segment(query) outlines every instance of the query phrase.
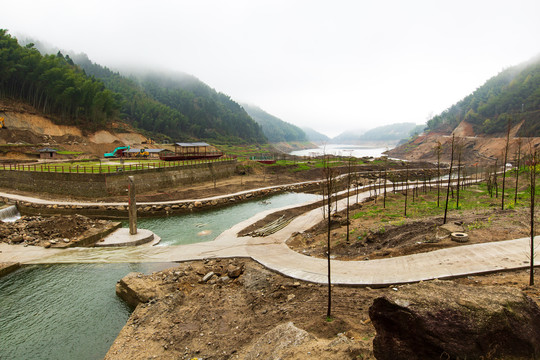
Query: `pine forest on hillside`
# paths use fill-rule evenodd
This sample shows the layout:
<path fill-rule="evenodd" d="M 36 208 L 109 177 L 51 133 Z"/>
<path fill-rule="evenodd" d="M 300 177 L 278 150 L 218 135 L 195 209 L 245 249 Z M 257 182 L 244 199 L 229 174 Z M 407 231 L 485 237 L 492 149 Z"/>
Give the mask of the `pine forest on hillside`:
<path fill-rule="evenodd" d="M 265 135 L 271 143 L 284 142 L 302 142 L 307 141 L 306 133 L 298 127 L 282 120 L 268 113 L 256 106 L 245 104 L 241 104 L 246 111 L 262 128 Z"/>
<path fill-rule="evenodd" d="M 472 124 L 476 133 L 490 135 L 504 132 L 510 119 L 514 124 L 525 121 L 517 136 L 540 136 L 540 56 L 531 61 L 506 69 L 489 80 L 475 91 L 445 111 L 429 120 L 427 124 L 429 130 L 436 130 L 440 129 L 453 130 L 463 120 Z"/>
<path fill-rule="evenodd" d="M 0 96 L 24 101 L 55 120 L 64 124 L 71 124 L 94 130 L 108 127 L 113 121 L 122 120 L 137 128 L 170 140 L 185 140 L 202 139 L 220 143 L 263 143 L 267 141 L 260 126 L 235 102 L 226 95 L 217 92 L 193 77 L 149 74 L 140 78 L 128 78 L 92 62 L 85 55 L 68 57 L 59 52 L 55 55 L 42 55 L 31 42 L 24 47 L 5 30 L 0 30 Z"/>

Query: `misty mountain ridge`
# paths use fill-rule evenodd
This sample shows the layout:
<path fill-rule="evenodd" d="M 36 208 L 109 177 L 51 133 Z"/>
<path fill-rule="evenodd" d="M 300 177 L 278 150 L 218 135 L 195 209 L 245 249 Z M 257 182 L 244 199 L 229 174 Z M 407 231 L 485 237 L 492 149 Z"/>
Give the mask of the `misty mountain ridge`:
<path fill-rule="evenodd" d="M 331 139 L 326 135 L 321 133 L 311 128 L 307 127 L 303 127 L 302 129 L 306 135 L 308 141 L 316 143 L 322 143 L 327 142 Z"/>
<path fill-rule="evenodd" d="M 404 122 L 402 123 L 398 123 L 380 126 L 372 129 L 366 130 L 361 129 L 346 131 L 335 137 L 330 140 L 330 143 L 339 144 L 370 145 L 374 146 L 389 145 L 395 145 L 401 141 L 401 140 L 409 138 L 412 134 L 421 132 L 426 125 L 420 125 L 410 122 Z"/>
<path fill-rule="evenodd" d="M 50 55 L 42 55 L 52 50 L 41 43 L 37 46 L 30 41 L 23 47 L 3 29 L 0 33 L 1 40 L 8 44 L 4 50 L 16 55 L 10 57 L 8 62 L 0 63 L 12 76 L 7 79 L 0 79 L 11 85 L 8 89 L 10 93 L 35 106 L 58 122 L 76 125 L 94 129 L 110 127 L 112 123 L 121 120 L 155 138 L 176 141 L 203 140 L 216 143 L 266 143 L 267 141 L 260 126 L 248 115 L 242 107 L 227 95 L 216 91 L 193 76 L 182 73 L 154 72 L 132 72 L 126 77 L 127 72 L 114 71 L 91 61 L 86 54 L 63 54 L 60 50 Z M 12 87 L 16 84 L 29 90 L 18 93 L 13 92 Z M 38 97 L 33 93 L 39 90 Z M 81 104 L 83 98 L 85 103 Z"/>
<path fill-rule="evenodd" d="M 268 113 L 257 106 L 245 103 L 241 103 L 244 109 L 262 128 L 264 134 L 271 143 L 286 142 L 306 142 L 308 139 L 304 131 L 300 128 L 294 125 L 284 121 Z"/>

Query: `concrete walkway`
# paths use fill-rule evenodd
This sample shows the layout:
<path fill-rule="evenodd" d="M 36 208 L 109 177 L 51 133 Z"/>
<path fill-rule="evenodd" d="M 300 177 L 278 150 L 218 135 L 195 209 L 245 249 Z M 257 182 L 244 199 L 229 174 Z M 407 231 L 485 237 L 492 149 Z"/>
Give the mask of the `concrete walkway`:
<path fill-rule="evenodd" d="M 295 218 L 287 227 L 265 238 L 235 237 L 239 231 L 278 209 L 262 212 L 222 233 L 214 241 L 177 246 L 132 247 L 51 249 L 0 244 L 0 262 L 19 262 L 27 264 L 57 263 L 120 262 L 175 262 L 220 257 L 248 257 L 275 271 L 293 278 L 318 283 L 327 283 L 327 261 L 302 255 L 289 249 L 285 242 L 294 232 L 301 232 L 318 223 L 323 217 L 322 209 L 318 208 Z M 333 284 L 377 286 L 414 282 L 437 278 L 446 278 L 528 267 L 529 238 L 455 247 L 431 252 L 386 259 L 363 261 L 344 261 L 332 260 L 331 264 Z M 338 202 L 338 208 L 343 208 L 346 203 L 346 198 Z M 365 192 L 359 195 L 360 200 L 367 198 L 369 194 Z M 356 194 L 349 199 L 355 202 Z"/>

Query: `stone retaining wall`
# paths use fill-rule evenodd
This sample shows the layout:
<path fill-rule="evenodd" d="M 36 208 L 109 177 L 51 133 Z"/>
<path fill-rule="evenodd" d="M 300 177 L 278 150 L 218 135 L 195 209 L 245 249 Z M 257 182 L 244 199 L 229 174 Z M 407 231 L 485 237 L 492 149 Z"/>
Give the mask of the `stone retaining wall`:
<path fill-rule="evenodd" d="M 172 204 L 157 204 L 151 205 L 137 204 L 137 217 L 144 217 L 165 216 L 169 215 L 188 213 L 195 211 L 203 210 L 225 206 L 235 203 L 241 202 L 289 191 L 303 191 L 321 187 L 319 182 L 313 183 L 282 186 L 266 189 L 249 191 L 241 194 L 225 196 L 211 200 L 178 201 Z M 0 197 L 0 201 L 12 204 L 16 204 L 21 215 L 37 215 L 42 216 L 78 214 L 91 217 L 114 219 L 128 219 L 128 205 L 123 205 L 117 206 L 95 205 L 47 205 L 24 202 L 15 202 L 7 198 Z"/>
<path fill-rule="evenodd" d="M 180 166 L 175 168 L 159 168 L 147 170 L 113 173 L 90 174 L 20 171 L 0 170 L 0 187 L 15 190 L 93 198 L 101 198 L 113 195 L 125 195 L 127 187 L 127 176 L 134 176 L 137 190 L 142 193 L 147 191 L 165 188 L 228 177 L 234 174 L 237 162 L 232 160 Z"/>

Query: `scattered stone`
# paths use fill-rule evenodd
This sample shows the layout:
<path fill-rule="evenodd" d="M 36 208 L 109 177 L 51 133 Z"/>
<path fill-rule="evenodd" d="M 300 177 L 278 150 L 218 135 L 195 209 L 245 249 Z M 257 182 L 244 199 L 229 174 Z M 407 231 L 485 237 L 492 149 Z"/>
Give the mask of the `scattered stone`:
<path fill-rule="evenodd" d="M 206 282 L 210 280 L 215 274 L 213 271 L 208 272 L 202 279 L 202 282 Z"/>
<path fill-rule="evenodd" d="M 227 270 L 227 274 L 229 278 L 233 279 L 237 278 L 242 274 L 243 270 L 241 267 L 237 266 L 230 264 L 232 265 L 229 265 Z"/>

